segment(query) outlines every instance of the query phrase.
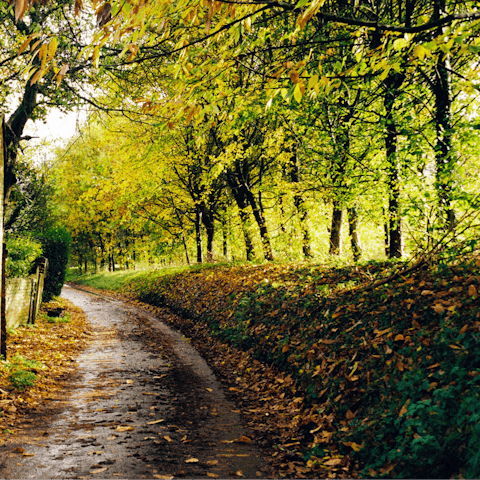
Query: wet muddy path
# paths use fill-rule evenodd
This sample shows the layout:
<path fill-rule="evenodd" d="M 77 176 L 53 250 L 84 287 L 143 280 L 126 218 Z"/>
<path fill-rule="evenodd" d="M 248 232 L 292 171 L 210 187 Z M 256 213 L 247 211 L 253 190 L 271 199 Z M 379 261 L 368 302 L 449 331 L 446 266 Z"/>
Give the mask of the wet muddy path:
<path fill-rule="evenodd" d="M 0 446 L 0 478 L 165 478 L 255 478 L 261 476 L 262 463 L 258 452 L 250 442 L 247 432 L 241 427 L 239 413 L 223 394 L 220 386 L 208 366 L 184 338 L 145 311 L 108 298 L 65 287 L 62 296 L 84 310 L 92 326 L 90 346 L 77 358 L 78 369 L 67 388 L 49 401 L 53 405 L 50 416 L 31 416 L 28 434 L 16 437 Z"/>

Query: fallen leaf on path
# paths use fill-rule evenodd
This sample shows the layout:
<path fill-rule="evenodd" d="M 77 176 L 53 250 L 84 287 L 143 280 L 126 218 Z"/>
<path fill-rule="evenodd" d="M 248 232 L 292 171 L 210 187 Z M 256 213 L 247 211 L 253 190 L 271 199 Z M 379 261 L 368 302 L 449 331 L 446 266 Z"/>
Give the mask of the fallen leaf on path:
<path fill-rule="evenodd" d="M 240 438 L 232 440 L 223 440 L 222 443 L 230 443 L 228 444 L 235 443 L 243 443 L 248 444 L 252 443 L 252 441 L 249 437 L 243 436 L 240 437 Z"/>
<path fill-rule="evenodd" d="M 91 451 L 93 452 L 89 452 L 89 454 L 101 454 L 105 452 L 102 451 Z"/>
<path fill-rule="evenodd" d="M 214 473 L 208 472 L 207 471 L 207 476 L 211 478 L 218 478 L 218 475 Z"/>
<path fill-rule="evenodd" d="M 196 458 L 190 458 L 186 460 L 185 459 L 185 463 L 197 463 L 200 461 Z"/>
<path fill-rule="evenodd" d="M 170 475 L 165 475 L 153 474 L 153 477 L 158 479 L 167 480 L 173 480 L 174 478 L 174 476 Z"/>
<path fill-rule="evenodd" d="M 156 395 L 156 393 L 150 392 L 143 392 L 143 395 Z"/>
<path fill-rule="evenodd" d="M 210 388 L 206 388 L 207 391 L 211 393 L 213 393 L 213 390 Z"/>
<path fill-rule="evenodd" d="M 24 453 L 24 449 L 20 447 L 18 447 L 14 449 L 13 452 L 20 453 Z"/>
<path fill-rule="evenodd" d="M 151 422 L 147 422 L 148 425 L 158 424 L 159 423 L 164 422 L 164 419 L 158 419 L 160 420 L 156 420 Z"/>
<path fill-rule="evenodd" d="M 35 455 L 35 453 L 24 453 L 26 452 L 22 453 L 22 456 L 27 457 L 31 457 Z"/>
<path fill-rule="evenodd" d="M 130 426 L 119 426 L 114 430 L 121 432 L 129 431 L 133 431 L 134 429 L 134 427 Z"/>
<path fill-rule="evenodd" d="M 114 436 L 111 436 L 106 439 L 107 440 L 114 440 L 118 437 Z"/>
<path fill-rule="evenodd" d="M 89 473 L 91 474 L 95 474 L 103 472 L 107 470 L 108 470 L 109 467 L 105 467 L 100 469 L 90 471 Z"/>
<path fill-rule="evenodd" d="M 133 380 L 129 379 L 127 379 L 126 382 L 126 384 L 132 384 L 135 382 Z"/>
<path fill-rule="evenodd" d="M 219 461 L 218 463 L 218 460 L 210 460 L 205 463 L 208 465 L 218 465 Z"/>
<path fill-rule="evenodd" d="M 324 462 L 323 461 L 323 465 L 330 466 L 334 466 L 339 464 L 342 463 L 342 459 L 340 458 L 333 458 L 328 460 Z"/>
<path fill-rule="evenodd" d="M 239 471 L 235 472 L 236 476 L 241 477 L 245 476 L 244 475 L 242 471 L 241 470 L 237 470 Z"/>
<path fill-rule="evenodd" d="M 169 442 L 173 442 L 173 440 L 168 436 L 164 436 L 163 438 Z"/>

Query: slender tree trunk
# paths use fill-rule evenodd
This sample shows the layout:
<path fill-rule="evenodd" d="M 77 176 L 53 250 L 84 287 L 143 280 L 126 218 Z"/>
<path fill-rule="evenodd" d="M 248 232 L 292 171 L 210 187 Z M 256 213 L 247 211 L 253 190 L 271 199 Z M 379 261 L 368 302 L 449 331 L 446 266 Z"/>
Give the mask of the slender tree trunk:
<path fill-rule="evenodd" d="M 330 233 L 330 246 L 329 255 L 341 255 L 341 234 L 343 215 L 343 210 L 341 206 L 339 201 L 335 199 L 333 202 L 333 206 L 332 219 Z"/>
<path fill-rule="evenodd" d="M 389 258 L 398 258 L 402 257 L 403 251 L 401 227 L 400 202 L 400 178 L 398 161 L 397 156 L 397 138 L 398 134 L 397 127 L 394 116 L 394 106 L 399 94 L 399 89 L 404 81 L 405 75 L 395 73 L 389 75 L 384 82 L 386 90 L 384 101 L 384 105 L 386 113 L 386 117 L 385 134 L 384 138 L 386 151 L 387 169 L 387 183 L 389 191 L 388 206 L 388 214 L 387 218 L 389 234 L 389 245 L 388 254 Z"/>
<path fill-rule="evenodd" d="M 350 235 L 352 252 L 355 263 L 360 258 L 361 254 L 361 247 L 359 238 L 358 233 L 358 216 L 356 207 L 354 206 L 348 208 L 349 230 Z"/>
<path fill-rule="evenodd" d="M 436 138 L 435 154 L 436 162 L 436 186 L 439 204 L 440 209 L 443 215 L 446 229 L 454 228 L 455 222 L 455 212 L 452 205 L 453 197 L 453 173 L 456 168 L 456 160 L 453 145 L 453 127 L 451 110 L 452 106 L 451 80 L 449 54 L 439 55 L 436 66 L 433 84 L 433 92 L 435 100 L 435 116 Z M 446 4 L 445 0 L 435 0 L 435 17 L 439 18 L 441 14 L 446 14 Z M 438 36 L 444 32 L 441 26 L 437 32 Z"/>
<path fill-rule="evenodd" d="M 291 181 L 294 185 L 295 190 L 294 199 L 294 204 L 299 216 L 299 220 L 302 237 L 302 250 L 304 258 L 308 259 L 312 257 L 311 248 L 311 239 L 308 227 L 308 211 L 303 196 L 298 191 L 298 186 L 300 183 L 300 176 L 298 159 L 295 148 L 290 159 L 290 177 Z"/>
<path fill-rule="evenodd" d="M 226 260 L 228 257 L 228 225 L 227 221 L 223 220 L 222 223 L 222 250 L 223 256 Z"/>
<path fill-rule="evenodd" d="M 207 262 L 211 263 L 214 261 L 213 242 L 214 241 L 215 225 L 214 220 L 212 212 L 208 209 L 202 201 L 201 207 L 202 211 L 202 221 L 206 231 L 207 239 Z"/>
<path fill-rule="evenodd" d="M 196 246 L 196 250 L 197 254 L 196 255 L 197 263 L 203 263 L 203 253 L 202 236 L 201 231 L 202 217 L 202 213 L 199 205 L 197 203 L 196 207 L 195 218 L 195 230 Z"/>
<path fill-rule="evenodd" d="M 187 265 L 190 265 L 190 261 L 188 249 L 184 232 L 182 227 L 182 234 L 181 234 L 183 246 L 184 246 L 185 253 Z"/>
<path fill-rule="evenodd" d="M 248 207 L 247 201 L 243 190 L 241 190 L 235 180 L 228 176 L 227 178 L 231 191 L 239 210 L 239 214 L 241 222 L 242 230 L 244 238 L 246 255 L 246 261 L 252 261 L 255 255 L 254 251 L 254 247 L 249 228 L 249 217 L 247 209 Z"/>
<path fill-rule="evenodd" d="M 250 189 L 244 186 L 245 190 L 245 194 L 252 209 L 253 214 L 259 228 L 264 252 L 264 258 L 268 261 L 273 261 L 273 254 L 265 218 L 262 211 L 263 207 L 259 199 L 258 203 Z"/>

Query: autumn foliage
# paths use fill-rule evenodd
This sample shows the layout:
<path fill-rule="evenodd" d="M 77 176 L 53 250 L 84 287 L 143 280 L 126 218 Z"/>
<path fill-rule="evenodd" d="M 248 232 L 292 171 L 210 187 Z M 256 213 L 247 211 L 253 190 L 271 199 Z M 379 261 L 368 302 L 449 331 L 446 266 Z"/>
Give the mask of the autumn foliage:
<path fill-rule="evenodd" d="M 478 295 L 480 288 L 480 260 L 474 260 L 459 265 L 447 267 L 430 265 L 373 289 L 352 288 L 369 282 L 385 272 L 389 265 L 375 264 L 354 268 L 299 267 L 294 265 L 277 265 L 212 267 L 166 276 L 151 276 L 133 281 L 126 291 L 143 302 L 171 308 L 182 315 L 192 318 L 199 329 L 206 328 L 212 337 L 249 354 L 255 360 L 271 366 L 279 373 L 270 388 L 274 390 L 281 386 L 283 395 L 295 408 L 296 415 L 289 419 L 295 431 L 295 441 L 278 448 L 281 455 L 293 455 L 303 460 L 307 476 L 344 475 L 411 477 L 446 477 L 457 474 L 475 476 L 480 472 L 477 460 L 478 431 L 479 357 L 477 346 L 480 318 Z M 285 421 L 290 413 L 278 413 L 277 422 Z M 252 384 L 244 389 L 259 388 Z"/>

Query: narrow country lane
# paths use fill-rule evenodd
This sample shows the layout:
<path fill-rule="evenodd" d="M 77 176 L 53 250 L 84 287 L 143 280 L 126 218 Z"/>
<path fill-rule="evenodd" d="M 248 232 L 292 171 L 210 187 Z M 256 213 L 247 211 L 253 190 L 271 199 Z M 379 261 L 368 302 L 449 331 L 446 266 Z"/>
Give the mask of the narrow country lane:
<path fill-rule="evenodd" d="M 239 413 L 223 394 L 220 386 L 208 366 L 184 338 L 145 311 L 105 297 L 90 294 L 66 286 L 61 295 L 84 310 L 92 326 L 92 343 L 78 358 L 78 371 L 68 390 L 49 400 L 58 405 L 57 414 L 43 420 L 33 418 L 28 435 L 18 436 L 0 446 L 0 478 L 216 478 L 255 478 L 261 476 L 262 463 L 258 452 L 249 441 L 248 434 L 240 425 Z"/>

